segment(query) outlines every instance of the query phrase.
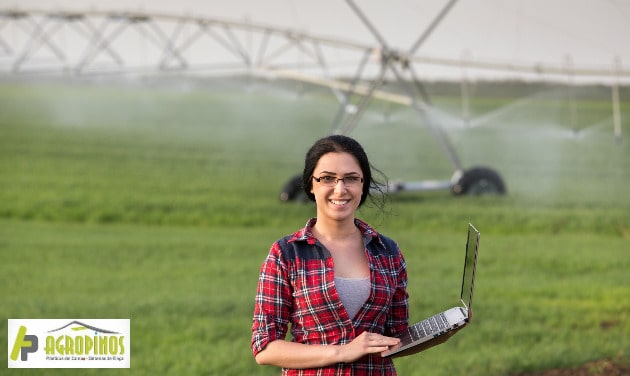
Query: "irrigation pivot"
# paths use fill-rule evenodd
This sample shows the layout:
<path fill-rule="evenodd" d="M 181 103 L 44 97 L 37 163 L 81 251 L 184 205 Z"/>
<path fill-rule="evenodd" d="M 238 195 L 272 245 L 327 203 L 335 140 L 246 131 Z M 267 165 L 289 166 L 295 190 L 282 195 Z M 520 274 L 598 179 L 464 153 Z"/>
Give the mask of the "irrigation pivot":
<path fill-rule="evenodd" d="M 432 104 L 429 96 L 410 63 L 415 53 L 427 39 L 458 0 L 449 0 L 434 19 L 407 52 L 401 52 L 391 47 L 364 13 L 352 0 L 346 0 L 349 6 L 379 43 L 378 53 L 381 64 L 379 71 L 375 78 L 371 79 L 366 87 L 360 86 L 365 66 L 365 59 L 360 62 L 352 80 L 347 86 L 340 101 L 341 103 L 333 122 L 332 133 L 341 134 L 348 134 L 353 131 L 372 100 L 379 91 L 385 80 L 386 73 L 392 73 L 403 92 L 399 94 L 397 103 L 402 103 L 416 110 L 441 150 L 448 158 L 454 170 L 452 177 L 449 181 L 440 181 L 436 180 L 408 182 L 400 181 L 388 184 L 386 191 L 392 193 L 407 191 L 450 190 L 454 195 L 471 194 L 477 195 L 488 194 L 503 194 L 507 191 L 505 184 L 499 173 L 490 168 L 480 166 L 464 169 L 455 149 L 443 129 L 430 114 Z M 299 200 L 304 198 L 301 186 L 301 176 L 297 175 L 289 179 L 280 191 L 280 200 L 285 201 Z M 350 103 L 353 95 L 360 97 L 356 105 Z M 407 73 L 408 79 L 403 73 Z"/>

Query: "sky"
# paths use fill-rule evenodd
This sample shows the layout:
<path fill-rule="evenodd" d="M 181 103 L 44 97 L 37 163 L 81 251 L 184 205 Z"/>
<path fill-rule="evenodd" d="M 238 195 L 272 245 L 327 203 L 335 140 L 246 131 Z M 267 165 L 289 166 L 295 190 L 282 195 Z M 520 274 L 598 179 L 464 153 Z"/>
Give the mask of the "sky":
<path fill-rule="evenodd" d="M 517 64 L 569 66 L 577 68 L 601 69 L 620 72 L 622 77 L 630 80 L 630 44 L 626 41 L 630 32 L 630 0 L 460 0 L 455 2 L 443 20 L 415 52 L 425 56 L 454 58 Z M 202 16 L 252 22 L 294 29 L 320 36 L 350 40 L 362 43 L 379 45 L 378 38 L 384 39 L 389 47 L 408 52 L 448 1 L 442 0 L 353 0 L 376 30 L 378 35 L 371 32 L 346 2 L 341 0 L 267 0 L 263 1 L 245 0 L 220 1 L 216 0 L 111 0 L 105 1 L 83 0 L 4 0 L 0 9 L 15 8 L 23 10 L 42 9 L 92 11 L 112 10 Z"/>

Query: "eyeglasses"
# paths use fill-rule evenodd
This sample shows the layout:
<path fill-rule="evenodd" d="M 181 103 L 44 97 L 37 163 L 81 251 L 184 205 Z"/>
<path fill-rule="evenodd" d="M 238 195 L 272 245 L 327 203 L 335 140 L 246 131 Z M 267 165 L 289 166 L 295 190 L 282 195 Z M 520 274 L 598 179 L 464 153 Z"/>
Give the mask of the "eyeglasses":
<path fill-rule="evenodd" d="M 355 186 L 359 184 L 363 183 L 363 178 L 358 176 L 347 176 L 342 178 L 338 178 L 333 176 L 326 176 L 316 177 L 312 176 L 312 178 L 321 184 L 328 187 L 332 187 L 336 186 L 339 181 L 343 181 L 345 186 Z"/>

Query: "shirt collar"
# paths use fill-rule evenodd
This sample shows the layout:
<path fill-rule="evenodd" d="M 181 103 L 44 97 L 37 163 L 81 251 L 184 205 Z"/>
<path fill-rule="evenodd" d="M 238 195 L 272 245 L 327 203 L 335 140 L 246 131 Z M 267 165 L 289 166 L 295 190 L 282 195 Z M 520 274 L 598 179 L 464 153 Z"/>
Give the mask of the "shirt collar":
<path fill-rule="evenodd" d="M 317 218 L 310 218 L 306 223 L 305 227 L 294 233 L 288 241 L 288 242 L 301 241 L 306 241 L 309 245 L 313 245 L 316 243 L 316 239 L 311 232 L 311 228 L 316 224 Z M 361 232 L 365 244 L 369 243 L 373 238 L 378 238 L 378 233 L 369 225 L 365 222 L 355 217 L 354 222 Z"/>

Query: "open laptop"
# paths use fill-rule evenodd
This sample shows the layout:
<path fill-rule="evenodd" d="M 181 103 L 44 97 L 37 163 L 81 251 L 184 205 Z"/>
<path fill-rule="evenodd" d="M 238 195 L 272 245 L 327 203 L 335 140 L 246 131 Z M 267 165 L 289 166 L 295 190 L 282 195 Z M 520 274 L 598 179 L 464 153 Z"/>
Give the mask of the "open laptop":
<path fill-rule="evenodd" d="M 429 341 L 433 341 L 452 330 L 462 327 L 469 323 L 472 317 L 472 303 L 474 283 L 480 235 L 479 231 L 469 222 L 464 267 L 460 296 L 461 306 L 451 308 L 408 327 L 407 331 L 397 336 L 402 342 L 381 354 L 384 357 L 389 357 L 418 345 L 425 344 Z"/>

